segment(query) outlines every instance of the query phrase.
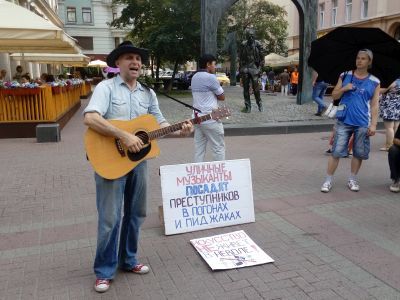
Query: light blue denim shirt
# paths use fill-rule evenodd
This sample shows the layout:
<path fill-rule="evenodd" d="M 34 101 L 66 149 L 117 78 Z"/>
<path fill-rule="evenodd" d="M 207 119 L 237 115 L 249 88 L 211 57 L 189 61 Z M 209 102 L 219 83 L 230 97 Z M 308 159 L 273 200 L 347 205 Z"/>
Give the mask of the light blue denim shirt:
<path fill-rule="evenodd" d="M 159 124 L 166 121 L 159 108 L 158 101 L 155 92 L 144 87 L 138 82 L 136 87 L 132 92 L 122 78 L 118 74 L 118 76 L 108 80 L 104 80 L 97 85 L 88 104 L 83 113 L 92 112 L 97 112 L 106 119 L 129 120 L 144 114 L 153 114 Z"/>

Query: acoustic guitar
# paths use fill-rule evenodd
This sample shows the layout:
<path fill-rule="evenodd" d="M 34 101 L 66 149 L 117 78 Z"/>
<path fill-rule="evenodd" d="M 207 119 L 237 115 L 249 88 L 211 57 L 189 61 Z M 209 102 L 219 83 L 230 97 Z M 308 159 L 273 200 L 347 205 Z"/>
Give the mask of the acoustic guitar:
<path fill-rule="evenodd" d="M 139 152 L 135 153 L 129 151 L 118 138 L 103 135 L 90 128 L 87 131 L 84 138 L 85 147 L 88 159 L 95 171 L 97 173 L 104 178 L 109 179 L 115 179 L 124 176 L 138 165 L 141 161 L 159 156 L 160 152 L 156 139 L 160 138 L 173 132 L 180 130 L 185 122 L 182 122 L 161 128 L 153 115 L 147 114 L 128 121 L 118 120 L 107 120 L 113 125 L 121 129 L 134 134 L 142 140 L 145 145 Z M 212 119 L 216 120 L 230 116 L 230 110 L 224 106 L 213 111 L 209 114 L 191 119 L 190 122 L 196 124 Z"/>

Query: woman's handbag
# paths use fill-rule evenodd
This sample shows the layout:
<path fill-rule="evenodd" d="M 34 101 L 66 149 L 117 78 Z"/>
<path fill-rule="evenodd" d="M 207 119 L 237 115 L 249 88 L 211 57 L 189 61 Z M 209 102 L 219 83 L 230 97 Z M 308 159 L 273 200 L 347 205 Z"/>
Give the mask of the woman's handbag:
<path fill-rule="evenodd" d="M 333 102 L 331 103 L 330 103 L 326 110 L 325 109 L 324 116 L 325 116 L 332 119 L 335 118 L 337 109 L 337 107 Z"/>
<path fill-rule="evenodd" d="M 333 100 L 331 104 L 328 107 L 324 114 L 326 116 L 332 119 L 336 118 L 340 121 L 342 121 L 345 119 L 346 111 L 346 105 L 340 105 L 341 98 L 338 99 L 334 100 Z M 345 73 L 342 80 L 344 82 L 345 79 L 348 73 L 349 72 L 345 72 Z M 354 71 L 352 71 L 351 80 L 350 82 L 354 81 L 353 80 Z"/>

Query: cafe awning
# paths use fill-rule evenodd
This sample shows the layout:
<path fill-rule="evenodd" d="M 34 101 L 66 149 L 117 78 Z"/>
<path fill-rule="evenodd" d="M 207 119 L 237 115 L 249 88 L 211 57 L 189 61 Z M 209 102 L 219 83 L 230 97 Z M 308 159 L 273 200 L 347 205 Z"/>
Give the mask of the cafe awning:
<path fill-rule="evenodd" d="M 285 60 L 285 57 L 282 56 L 275 53 L 271 53 L 266 56 L 265 57 L 265 65 L 268 66 L 274 66 L 277 62 L 281 62 Z"/>
<path fill-rule="evenodd" d="M 298 64 L 299 62 L 299 53 L 296 53 L 286 57 L 281 56 L 274 53 L 271 53 L 265 57 L 265 65 L 273 67 L 280 67 L 293 66 Z"/>
<path fill-rule="evenodd" d="M 290 55 L 285 59 L 288 61 L 289 65 L 295 65 L 299 64 L 299 53 L 295 53 L 295 54 Z"/>
<path fill-rule="evenodd" d="M 12 52 L 59 53 L 80 53 L 81 51 L 75 40 L 61 29 L 50 22 L 23 7 L 4 0 L 0 0 L 0 52 Z"/>
<path fill-rule="evenodd" d="M 99 68 L 107 67 L 107 63 L 101 60 L 93 60 L 95 61 L 91 61 L 88 65 L 88 67 L 101 67 Z"/>
<path fill-rule="evenodd" d="M 90 57 L 84 55 L 80 53 L 78 54 L 68 54 L 46 53 L 14 53 L 10 55 L 10 58 L 14 60 L 34 62 L 45 64 L 53 64 L 57 63 L 61 64 L 77 66 L 86 66 L 90 61 Z"/>

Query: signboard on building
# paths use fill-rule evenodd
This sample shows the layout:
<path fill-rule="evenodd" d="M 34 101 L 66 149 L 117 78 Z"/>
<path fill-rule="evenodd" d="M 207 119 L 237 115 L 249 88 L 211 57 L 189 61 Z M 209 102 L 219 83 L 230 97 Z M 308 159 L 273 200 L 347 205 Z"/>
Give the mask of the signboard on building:
<path fill-rule="evenodd" d="M 166 235 L 174 234 L 232 225 L 253 222 L 255 221 L 252 184 L 250 163 L 249 159 L 232 160 L 161 166 L 160 170 L 163 204 L 163 215 Z"/>

